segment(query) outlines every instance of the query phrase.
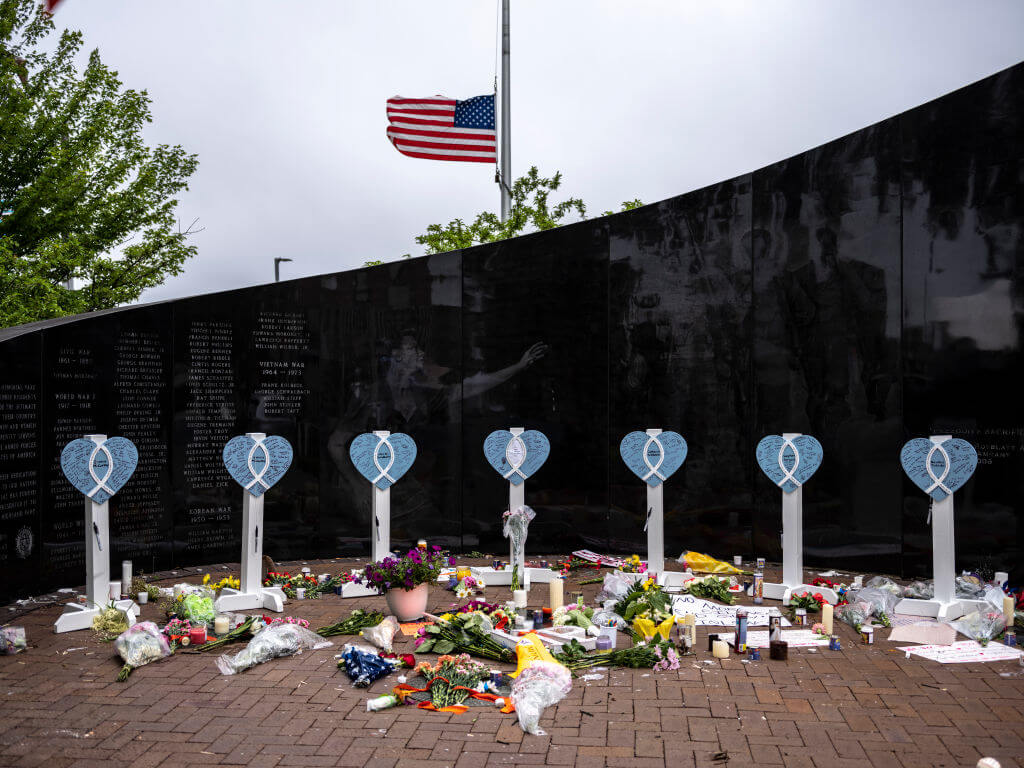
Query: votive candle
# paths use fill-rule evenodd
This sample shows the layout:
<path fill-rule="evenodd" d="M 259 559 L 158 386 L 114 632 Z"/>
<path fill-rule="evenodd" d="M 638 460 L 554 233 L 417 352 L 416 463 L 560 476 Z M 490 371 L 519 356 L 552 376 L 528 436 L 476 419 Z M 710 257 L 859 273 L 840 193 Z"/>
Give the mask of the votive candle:
<path fill-rule="evenodd" d="M 513 600 L 516 608 L 525 608 L 527 604 L 527 594 L 526 590 L 521 589 L 513 591 Z"/>
<path fill-rule="evenodd" d="M 564 578 L 560 576 L 556 576 L 549 581 L 549 603 L 553 611 L 564 605 Z"/>
<path fill-rule="evenodd" d="M 831 604 L 827 603 L 822 606 L 822 623 L 825 630 L 825 634 L 832 635 L 834 627 L 834 608 Z"/>
<path fill-rule="evenodd" d="M 1009 628 L 1013 627 L 1015 619 L 1014 612 L 1014 600 L 1012 596 L 1004 596 L 1003 601 L 1003 610 L 1005 621 L 1005 626 Z"/>
<path fill-rule="evenodd" d="M 728 644 L 723 640 L 715 640 L 713 644 L 712 651 L 714 658 L 725 659 L 729 657 Z"/>
<path fill-rule="evenodd" d="M 216 615 L 214 622 L 214 632 L 218 635 L 226 635 L 229 631 L 229 618 L 225 615 Z"/>

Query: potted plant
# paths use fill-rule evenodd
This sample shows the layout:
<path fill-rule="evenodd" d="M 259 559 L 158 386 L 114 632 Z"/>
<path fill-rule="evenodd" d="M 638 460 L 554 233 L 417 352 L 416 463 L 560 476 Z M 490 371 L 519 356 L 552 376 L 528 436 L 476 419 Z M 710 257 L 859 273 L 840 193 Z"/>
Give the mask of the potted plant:
<path fill-rule="evenodd" d="M 378 562 L 367 565 L 362 580 L 365 585 L 384 595 L 389 609 L 399 621 L 406 622 L 420 618 L 426 609 L 429 584 L 437 579 L 443 567 L 456 564 L 454 559 L 435 545 L 430 551 L 411 549 L 402 557 L 389 556 Z"/>

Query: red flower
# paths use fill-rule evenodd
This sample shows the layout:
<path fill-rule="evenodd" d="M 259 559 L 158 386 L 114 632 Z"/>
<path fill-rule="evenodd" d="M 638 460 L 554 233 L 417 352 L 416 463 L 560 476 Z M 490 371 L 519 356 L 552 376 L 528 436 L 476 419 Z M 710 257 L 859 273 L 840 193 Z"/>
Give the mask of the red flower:
<path fill-rule="evenodd" d="M 405 653 L 407 654 L 403 654 L 399 657 L 403 663 L 406 667 L 411 669 L 415 667 L 416 663 L 414 655 L 410 653 Z"/>
<path fill-rule="evenodd" d="M 823 605 L 826 601 L 821 593 L 814 593 L 813 598 L 819 605 Z"/>

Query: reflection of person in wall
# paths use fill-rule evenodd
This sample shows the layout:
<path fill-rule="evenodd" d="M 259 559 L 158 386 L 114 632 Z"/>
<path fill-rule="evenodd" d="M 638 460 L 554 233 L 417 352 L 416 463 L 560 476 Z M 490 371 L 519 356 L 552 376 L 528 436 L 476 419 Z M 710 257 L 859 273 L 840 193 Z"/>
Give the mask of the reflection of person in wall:
<path fill-rule="evenodd" d="M 482 394 L 507 381 L 520 372 L 527 369 L 548 352 L 548 346 L 539 341 L 527 349 L 516 363 L 493 372 L 479 372 L 468 377 L 461 382 L 446 382 L 445 377 L 449 370 L 426 362 L 425 356 L 412 332 L 406 332 L 402 335 L 399 348 L 393 351 L 385 373 L 385 377 L 391 396 L 394 412 L 392 418 L 398 414 L 402 416 L 407 428 L 432 419 L 431 415 L 444 411 L 448 421 L 459 421 L 458 401 Z"/>
<path fill-rule="evenodd" d="M 370 496 L 364 479 L 355 471 L 348 454 L 349 444 L 360 433 L 383 429 L 410 434 L 416 441 L 419 450 L 415 468 L 392 488 L 392 520 L 395 538 L 412 538 L 430 533 L 437 539 L 436 523 L 440 512 L 430 495 L 414 475 L 430 471 L 437 459 L 433 447 L 446 444 L 451 426 L 460 423 L 460 404 L 462 400 L 482 394 L 508 381 L 534 364 L 548 352 L 548 346 L 540 341 L 531 345 L 515 363 L 492 372 L 481 371 L 460 381 L 451 375 L 451 369 L 436 365 L 426 357 L 413 331 L 402 332 L 398 345 L 387 352 L 379 349 L 377 381 L 355 381 L 350 386 L 344 416 L 339 420 L 328 440 L 328 450 L 340 474 L 342 492 L 357 503 L 361 519 L 369 521 Z M 425 526 L 422 531 L 410 529 L 422 520 Z M 431 519 L 435 527 L 428 531 L 425 524 Z M 357 368 L 357 378 L 363 373 Z"/>

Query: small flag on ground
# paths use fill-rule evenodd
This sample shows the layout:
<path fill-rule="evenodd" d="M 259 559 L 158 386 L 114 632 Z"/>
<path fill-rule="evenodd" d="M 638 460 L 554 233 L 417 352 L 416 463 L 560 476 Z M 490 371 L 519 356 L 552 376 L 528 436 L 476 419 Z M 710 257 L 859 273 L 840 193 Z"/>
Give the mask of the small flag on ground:
<path fill-rule="evenodd" d="M 398 151 L 407 156 L 438 160 L 496 163 L 497 159 L 494 98 L 493 94 L 458 100 L 437 96 L 419 99 L 396 96 L 387 101 L 387 113 L 389 124 L 387 135 Z"/>

